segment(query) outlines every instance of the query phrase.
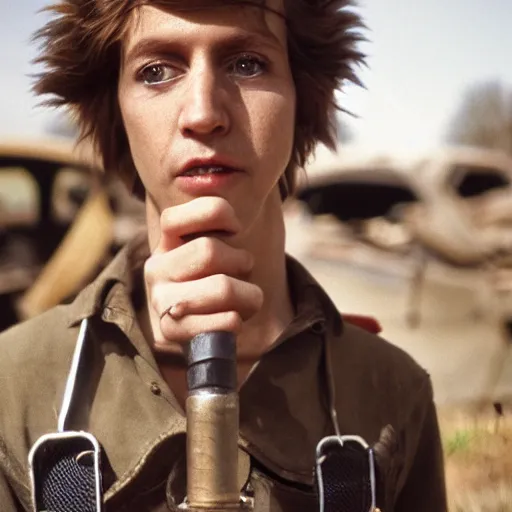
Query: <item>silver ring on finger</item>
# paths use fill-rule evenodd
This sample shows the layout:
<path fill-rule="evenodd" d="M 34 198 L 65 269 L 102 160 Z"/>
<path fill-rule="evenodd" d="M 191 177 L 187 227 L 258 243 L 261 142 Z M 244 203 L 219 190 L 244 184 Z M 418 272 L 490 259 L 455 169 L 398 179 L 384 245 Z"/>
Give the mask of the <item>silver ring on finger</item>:
<path fill-rule="evenodd" d="M 183 314 L 183 308 L 182 304 L 178 302 L 169 306 L 161 315 L 160 318 L 161 321 L 167 315 L 176 320 L 182 318 Z"/>

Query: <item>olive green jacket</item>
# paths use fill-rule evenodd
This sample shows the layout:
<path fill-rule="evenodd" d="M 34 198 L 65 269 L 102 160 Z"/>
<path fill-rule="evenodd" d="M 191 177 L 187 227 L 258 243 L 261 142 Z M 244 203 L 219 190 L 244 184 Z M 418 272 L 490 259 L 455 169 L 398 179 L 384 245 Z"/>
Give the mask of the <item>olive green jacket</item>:
<path fill-rule="evenodd" d="M 342 434 L 360 435 L 371 445 L 377 442 L 384 426 L 391 425 L 396 433 L 387 453 L 379 461 L 379 505 L 384 512 L 445 512 L 446 504 L 442 450 L 429 376 L 409 356 L 383 339 L 344 320 L 319 285 L 298 262 L 288 258 L 289 280 L 296 310 L 295 320 L 262 358 L 240 390 L 240 451 L 250 456 L 251 470 L 248 484 L 254 493 L 257 512 L 318 511 L 318 502 L 314 485 L 315 447 L 324 436 L 333 434 L 335 420 Z M 57 431 L 57 421 L 81 322 L 87 318 L 86 347 L 77 377 L 77 392 L 70 407 L 68 429 L 90 431 L 102 445 L 106 512 L 165 512 L 185 498 L 185 443 L 186 423 L 184 413 L 161 375 L 152 352 L 136 321 L 135 310 L 140 304 L 140 269 L 145 257 L 142 249 L 130 245 L 122 251 L 100 276 L 71 302 L 0 334 L 0 506 L 1 512 L 32 511 L 28 459 L 29 451 L 41 435 Z"/>

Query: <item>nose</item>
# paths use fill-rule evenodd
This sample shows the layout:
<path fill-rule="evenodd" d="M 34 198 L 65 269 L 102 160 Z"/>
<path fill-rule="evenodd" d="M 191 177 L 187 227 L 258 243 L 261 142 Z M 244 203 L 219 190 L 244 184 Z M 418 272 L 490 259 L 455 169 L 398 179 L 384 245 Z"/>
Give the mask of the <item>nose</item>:
<path fill-rule="evenodd" d="M 178 123 L 179 128 L 183 135 L 188 137 L 195 136 L 205 136 L 213 134 L 224 134 L 228 132 L 230 123 L 229 115 L 227 110 L 226 93 L 213 70 L 203 68 L 197 72 L 189 75 L 187 87 L 182 97 L 182 107 Z"/>

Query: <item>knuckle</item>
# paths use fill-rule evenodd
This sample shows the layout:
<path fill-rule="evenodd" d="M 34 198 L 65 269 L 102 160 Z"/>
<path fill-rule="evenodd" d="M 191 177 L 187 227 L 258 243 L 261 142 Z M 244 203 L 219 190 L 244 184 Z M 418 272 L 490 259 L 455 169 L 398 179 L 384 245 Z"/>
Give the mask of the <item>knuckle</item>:
<path fill-rule="evenodd" d="M 219 298 L 227 300 L 234 294 L 234 286 L 231 278 L 224 274 L 219 274 L 214 277 L 214 283 L 213 281 L 215 291 Z"/>
<path fill-rule="evenodd" d="M 196 241 L 199 246 L 199 250 L 203 264 L 203 265 L 207 266 L 211 266 L 215 260 L 216 250 L 216 240 L 210 237 L 202 237 Z"/>
<path fill-rule="evenodd" d="M 149 302 L 158 315 L 161 315 L 166 309 L 172 305 L 171 303 L 176 303 L 181 300 L 177 298 L 181 296 L 179 288 L 169 283 L 160 283 L 153 286 L 149 291 Z"/>
<path fill-rule="evenodd" d="M 229 219 L 233 214 L 233 210 L 231 206 L 227 200 L 223 198 L 219 197 L 209 197 L 205 209 L 204 213 L 207 218 L 211 220 L 219 222 L 224 219 Z"/>
<path fill-rule="evenodd" d="M 170 318 L 165 317 L 160 323 L 160 329 L 163 340 L 161 341 L 164 343 L 168 342 L 171 340 L 176 341 L 179 334 L 174 323 Z"/>
<path fill-rule="evenodd" d="M 258 286 L 254 286 L 254 304 L 256 308 L 256 309 L 260 309 L 263 305 L 264 299 L 264 293 L 262 289 Z"/>
<path fill-rule="evenodd" d="M 163 310 L 163 307 L 161 307 L 161 302 L 156 296 L 152 295 L 149 298 L 149 302 L 151 307 L 156 314 L 157 314 L 160 318 Z"/>
<path fill-rule="evenodd" d="M 216 197 L 210 197 L 206 200 L 208 201 L 205 210 L 206 208 L 206 213 L 209 215 L 216 216 L 220 214 L 221 214 L 224 209 L 224 202 L 225 202 L 222 198 Z"/>
<path fill-rule="evenodd" d="M 162 309 L 163 311 L 162 300 L 159 291 L 157 287 L 154 287 L 153 290 L 149 291 L 149 301 L 151 306 L 155 312 L 157 312 L 160 316 Z"/>
<path fill-rule="evenodd" d="M 173 213 L 172 208 L 165 208 L 160 215 L 160 225 L 163 227 L 167 228 L 172 225 Z"/>
<path fill-rule="evenodd" d="M 144 266 L 144 275 L 146 279 L 146 280 L 149 284 L 154 283 L 157 272 L 157 263 L 156 259 L 153 255 L 145 261 Z"/>
<path fill-rule="evenodd" d="M 230 311 L 225 313 L 224 320 L 224 329 L 229 332 L 239 332 L 242 327 L 243 321 L 239 313 L 235 311 Z"/>

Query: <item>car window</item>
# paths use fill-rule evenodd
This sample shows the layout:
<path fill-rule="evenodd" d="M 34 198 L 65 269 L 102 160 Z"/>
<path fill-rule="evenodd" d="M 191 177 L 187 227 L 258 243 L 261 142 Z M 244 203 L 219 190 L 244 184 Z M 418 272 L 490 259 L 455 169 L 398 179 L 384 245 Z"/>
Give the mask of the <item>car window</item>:
<path fill-rule="evenodd" d="M 313 215 L 319 215 L 328 214 L 333 215 L 343 222 L 389 216 L 393 217 L 398 207 L 404 204 L 417 201 L 416 193 L 405 184 L 351 180 L 341 181 L 307 188 L 298 194 L 298 198 L 306 203 Z"/>
<path fill-rule="evenodd" d="M 458 195 L 465 198 L 473 197 L 481 195 L 491 190 L 510 186 L 510 180 L 506 173 L 499 169 L 491 167 L 467 165 L 455 165 L 450 172 L 451 182 Z"/>
<path fill-rule="evenodd" d="M 30 173 L 25 169 L 21 167 L 0 167 L 0 228 L 28 225 L 32 225 L 38 222 L 40 214 L 40 203 L 38 185 Z"/>
<path fill-rule="evenodd" d="M 78 211 L 89 195 L 91 186 L 90 179 L 84 172 L 71 168 L 62 168 L 57 172 L 54 183 L 52 193 L 52 216 L 55 222 L 66 224 L 72 222 Z"/>

